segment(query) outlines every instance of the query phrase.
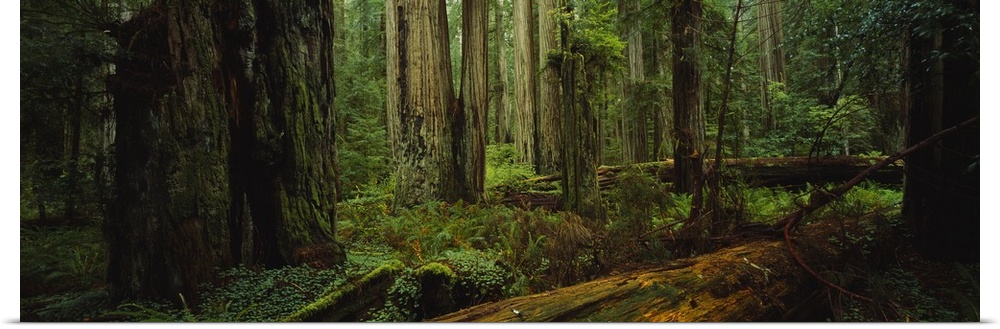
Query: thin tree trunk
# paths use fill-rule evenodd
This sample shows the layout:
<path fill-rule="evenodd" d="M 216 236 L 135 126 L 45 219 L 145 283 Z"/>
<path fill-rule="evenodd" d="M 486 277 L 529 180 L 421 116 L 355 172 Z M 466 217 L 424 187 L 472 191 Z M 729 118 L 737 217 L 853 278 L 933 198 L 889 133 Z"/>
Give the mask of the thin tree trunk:
<path fill-rule="evenodd" d="M 535 90 L 535 66 L 533 34 L 534 29 L 532 15 L 532 0 L 513 0 L 514 6 L 513 14 L 514 32 L 514 57 L 515 79 L 516 125 L 515 142 L 517 149 L 521 154 L 523 161 L 533 165 L 537 165 L 536 117 Z"/>
<path fill-rule="evenodd" d="M 66 171 L 67 175 L 64 210 L 64 220 L 71 222 L 76 220 L 77 215 L 76 202 L 78 198 L 80 147 L 82 115 L 87 97 L 84 93 L 84 87 L 83 75 L 78 75 L 74 84 L 74 93 L 73 102 L 69 110 L 70 146 L 70 151 Z"/>
<path fill-rule="evenodd" d="M 549 64 L 549 52 L 558 48 L 556 21 L 553 16 L 555 8 L 555 0 L 538 0 L 539 32 L 539 58 L 540 72 L 539 79 L 538 128 L 539 162 L 538 170 L 539 174 L 550 174 L 561 170 L 561 150 L 562 146 L 560 114 L 561 110 L 561 88 L 557 68 Z"/>

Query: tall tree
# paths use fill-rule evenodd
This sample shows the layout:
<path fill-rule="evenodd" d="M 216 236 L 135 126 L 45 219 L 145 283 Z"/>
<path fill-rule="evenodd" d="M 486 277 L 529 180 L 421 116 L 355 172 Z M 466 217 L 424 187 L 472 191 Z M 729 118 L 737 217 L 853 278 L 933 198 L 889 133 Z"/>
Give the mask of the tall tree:
<path fill-rule="evenodd" d="M 917 16 L 927 20 L 914 25 L 907 37 L 907 59 L 908 127 L 906 145 L 911 146 L 942 130 L 979 115 L 980 111 L 979 58 L 979 43 L 978 38 L 979 6 L 969 1 L 957 0 L 931 1 Z M 930 258 L 945 261 L 980 262 L 980 222 L 979 129 L 977 124 L 974 129 L 942 139 L 932 147 L 914 153 L 906 158 L 906 176 L 904 186 L 903 215 L 908 221 L 918 250 Z"/>
<path fill-rule="evenodd" d="M 552 174 L 561 170 L 562 147 L 560 114 L 561 110 L 561 89 L 558 69 L 550 64 L 549 56 L 551 51 L 557 49 L 558 45 L 557 36 L 558 32 L 554 18 L 555 0 L 538 0 L 539 60 L 540 69 L 539 80 L 538 123 L 537 132 L 539 151 L 538 168 L 539 174 Z"/>
<path fill-rule="evenodd" d="M 627 39 L 626 56 L 628 63 L 628 75 L 622 85 L 624 100 L 621 111 L 622 115 L 622 163 L 640 163 L 648 161 L 647 124 L 647 109 L 645 105 L 649 103 L 643 92 L 645 79 L 643 52 L 643 42 L 639 6 L 639 0 L 619 0 L 619 14 L 623 41 Z"/>
<path fill-rule="evenodd" d="M 126 54 L 116 59 L 117 72 L 110 80 L 117 122 L 115 195 L 105 230 L 109 248 L 108 281 L 113 296 L 120 298 L 137 296 L 176 299 L 180 293 L 188 300 L 197 299 L 197 288 L 214 267 L 226 267 L 239 261 L 274 266 L 305 263 L 326 266 L 343 261 L 343 252 L 334 240 L 336 156 L 335 150 L 333 101 L 332 10 L 330 2 L 285 1 L 219 2 L 204 0 L 159 0 L 113 31 Z"/>
<path fill-rule="evenodd" d="M 702 81 L 699 67 L 700 55 L 701 25 L 702 4 L 700 0 L 683 0 L 672 12 L 673 58 L 673 81 L 674 133 L 677 145 L 674 153 L 675 167 L 674 185 L 677 192 L 696 193 L 696 181 L 700 179 L 703 168 L 702 154 L 704 143 L 704 118 L 702 106 Z"/>
<path fill-rule="evenodd" d="M 424 0 L 390 0 L 386 2 L 387 92 L 388 129 L 397 163 L 394 205 L 398 207 L 412 205 L 434 200 L 453 201 L 464 199 L 473 203 L 482 196 L 485 167 L 485 124 L 487 100 L 486 87 L 487 70 L 486 9 L 485 2 L 463 2 L 461 98 L 456 98 L 452 87 L 447 9 L 444 1 Z"/>
<path fill-rule="evenodd" d="M 461 171 L 459 189 L 460 196 L 467 201 L 475 202 L 482 198 L 484 190 L 485 164 L 486 122 L 488 101 L 487 86 L 487 64 L 488 60 L 487 43 L 487 3 L 483 0 L 462 0 L 462 58 L 460 94 L 458 101 L 460 108 L 454 121 L 457 147 L 456 156 L 456 167 Z"/>
<path fill-rule="evenodd" d="M 387 92 L 388 129 L 397 165 L 394 198 L 394 206 L 407 206 L 433 200 L 453 201 L 457 199 L 457 171 L 455 167 L 455 155 L 452 147 L 451 122 L 452 111 L 459 111 L 452 86 L 445 1 L 427 0 L 386 0 Z"/>
<path fill-rule="evenodd" d="M 535 78 L 536 72 L 533 41 L 534 29 L 532 6 L 532 0 L 513 0 L 514 49 L 515 89 L 516 114 L 515 119 L 516 129 L 514 141 L 517 149 L 521 154 L 524 161 L 533 165 L 537 165 L 537 150 L 536 129 Z"/>
<path fill-rule="evenodd" d="M 781 46 L 783 41 L 781 0 L 758 0 L 756 8 L 760 51 L 759 56 L 759 64 L 761 76 L 760 85 L 760 101 L 763 112 L 763 131 L 774 129 L 775 119 L 772 107 L 772 97 L 769 88 L 772 83 L 784 83 L 784 56 Z"/>

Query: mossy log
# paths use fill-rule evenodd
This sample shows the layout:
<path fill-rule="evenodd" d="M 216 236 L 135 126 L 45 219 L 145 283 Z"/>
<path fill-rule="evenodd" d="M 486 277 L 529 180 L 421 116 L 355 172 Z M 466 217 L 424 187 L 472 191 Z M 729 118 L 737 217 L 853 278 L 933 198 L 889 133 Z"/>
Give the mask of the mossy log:
<path fill-rule="evenodd" d="M 724 168 L 730 169 L 724 173 L 729 180 L 738 179 L 752 186 L 769 187 L 804 187 L 807 183 L 816 184 L 845 182 L 886 157 L 865 157 L 841 156 L 820 158 L 796 157 L 766 158 L 733 158 L 724 160 Z M 495 190 L 506 191 L 500 203 L 532 208 L 562 209 L 562 203 L 558 195 L 549 192 L 555 190 L 557 184 L 551 184 L 562 179 L 561 173 L 524 180 L 522 184 L 530 186 L 530 192 L 523 192 L 511 188 L 499 187 Z M 618 176 L 627 170 L 636 169 L 656 178 L 661 182 L 672 182 L 674 175 L 673 159 L 655 162 L 599 168 L 597 172 L 599 189 L 605 190 L 616 186 Z M 903 161 L 898 161 L 891 165 L 871 173 L 866 179 L 885 184 L 901 184 L 903 175 Z M 706 166 L 712 168 L 714 161 L 706 158 Z"/>
<path fill-rule="evenodd" d="M 821 285 L 789 255 L 783 241 L 776 239 L 756 241 L 652 268 L 624 273 L 552 291 L 480 305 L 435 318 L 430 321 L 451 322 L 560 322 L 566 321 L 659 322 L 812 321 L 822 320 L 826 314 L 821 303 L 825 286 Z M 838 229 L 840 224 L 818 223 L 803 228 L 795 239 L 797 250 L 812 268 L 822 268 L 822 264 L 835 264 L 842 255 L 839 249 L 830 243 L 827 237 Z"/>

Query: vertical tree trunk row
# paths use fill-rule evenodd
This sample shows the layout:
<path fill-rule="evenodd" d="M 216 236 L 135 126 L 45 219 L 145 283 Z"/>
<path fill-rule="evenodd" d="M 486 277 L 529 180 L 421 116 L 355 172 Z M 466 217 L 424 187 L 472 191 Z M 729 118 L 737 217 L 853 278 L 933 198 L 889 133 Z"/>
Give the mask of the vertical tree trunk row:
<path fill-rule="evenodd" d="M 514 141 L 517 149 L 521 154 L 523 161 L 537 166 L 536 114 L 535 93 L 535 65 L 533 36 L 534 30 L 532 7 L 532 0 L 513 0 L 514 46 L 515 88 L 516 115 L 515 119 L 516 129 Z"/>

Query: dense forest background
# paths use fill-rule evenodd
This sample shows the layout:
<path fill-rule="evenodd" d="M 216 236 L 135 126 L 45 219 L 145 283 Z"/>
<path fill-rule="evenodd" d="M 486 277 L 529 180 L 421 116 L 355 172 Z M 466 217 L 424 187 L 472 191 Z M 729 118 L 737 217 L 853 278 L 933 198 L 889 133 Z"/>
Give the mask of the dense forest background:
<path fill-rule="evenodd" d="M 752 0 L 23 0 L 19 5 L 20 85 L 20 316 L 21 321 L 502 321 L 980 321 L 980 1 Z M 646 280 L 627 293 L 605 294 L 600 279 Z M 543 292 L 562 297 L 530 303 L 518 298 Z M 566 309 L 557 306 L 583 300 L 588 304 Z M 642 311 L 621 305 L 659 305 Z"/>

